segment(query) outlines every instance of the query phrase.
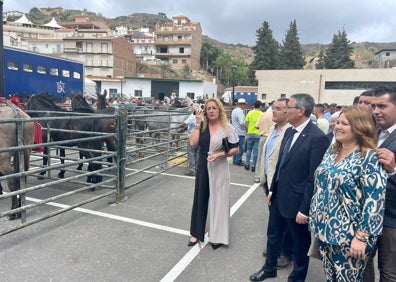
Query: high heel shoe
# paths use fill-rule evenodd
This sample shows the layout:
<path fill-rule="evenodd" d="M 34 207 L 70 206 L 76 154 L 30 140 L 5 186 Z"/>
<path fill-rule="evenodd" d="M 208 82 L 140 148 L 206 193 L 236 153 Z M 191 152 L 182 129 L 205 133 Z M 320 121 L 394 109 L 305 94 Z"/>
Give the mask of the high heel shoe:
<path fill-rule="evenodd" d="M 211 243 L 212 249 L 215 250 L 221 247 L 223 245 L 219 243 L 220 244 L 217 244 Z"/>
<path fill-rule="evenodd" d="M 197 238 L 195 242 L 191 241 L 191 239 L 189 239 L 187 246 L 190 247 L 191 247 L 197 244 L 198 243 L 198 239 Z"/>

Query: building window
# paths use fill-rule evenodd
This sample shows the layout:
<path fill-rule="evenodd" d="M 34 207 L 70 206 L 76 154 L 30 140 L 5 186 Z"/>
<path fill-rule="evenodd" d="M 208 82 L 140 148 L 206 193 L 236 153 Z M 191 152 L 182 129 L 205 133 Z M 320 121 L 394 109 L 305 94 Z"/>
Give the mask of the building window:
<path fill-rule="evenodd" d="M 37 66 L 37 73 L 42 74 L 46 74 L 46 67 L 42 66 Z"/>
<path fill-rule="evenodd" d="M 386 52 L 385 56 L 390 56 L 390 52 Z"/>
<path fill-rule="evenodd" d="M 281 93 L 280 98 L 286 98 L 286 94 L 282 94 Z"/>
<path fill-rule="evenodd" d="M 57 68 L 50 68 L 50 75 L 57 76 L 59 75 L 58 70 Z"/>
<path fill-rule="evenodd" d="M 19 68 L 17 63 L 12 61 L 9 61 L 7 64 L 7 68 L 11 70 L 18 70 Z"/>
<path fill-rule="evenodd" d="M 62 76 L 65 77 L 70 77 L 70 71 L 68 70 L 62 70 Z"/>
<path fill-rule="evenodd" d="M 178 64 L 178 60 L 176 59 L 172 59 L 172 64 Z"/>
<path fill-rule="evenodd" d="M 80 79 L 81 78 L 81 74 L 77 72 L 73 72 L 73 78 L 76 79 Z"/>
<path fill-rule="evenodd" d="M 391 88 L 396 87 L 396 82 L 391 82 L 371 81 L 329 81 L 325 82 L 325 89 L 332 90 L 360 90 L 371 89 L 375 88 L 379 86 L 385 86 Z"/>
<path fill-rule="evenodd" d="M 180 47 L 179 49 L 179 53 L 184 53 L 184 47 Z"/>
<path fill-rule="evenodd" d="M 187 59 L 182 59 L 182 64 L 187 64 Z"/>
<path fill-rule="evenodd" d="M 23 64 L 23 71 L 28 72 L 33 72 L 33 65 L 29 64 Z"/>
<path fill-rule="evenodd" d="M 78 52 L 82 52 L 82 42 L 76 42 L 77 53 Z"/>
<path fill-rule="evenodd" d="M 265 93 L 261 94 L 261 98 L 262 100 L 266 100 L 267 99 L 267 95 L 268 94 Z"/>
<path fill-rule="evenodd" d="M 101 49 L 102 53 L 108 53 L 108 44 L 106 43 L 102 43 L 101 45 Z"/>
<path fill-rule="evenodd" d="M 187 97 L 188 97 L 192 99 L 195 99 L 195 93 L 188 92 L 186 93 Z"/>
<path fill-rule="evenodd" d="M 142 97 L 142 90 L 135 90 L 134 92 L 134 96 L 137 97 Z"/>
<path fill-rule="evenodd" d="M 180 35 L 178 35 L 178 40 L 182 40 L 184 38 Z"/>
<path fill-rule="evenodd" d="M 86 43 L 86 52 L 91 53 L 93 52 L 93 47 L 92 43 Z"/>

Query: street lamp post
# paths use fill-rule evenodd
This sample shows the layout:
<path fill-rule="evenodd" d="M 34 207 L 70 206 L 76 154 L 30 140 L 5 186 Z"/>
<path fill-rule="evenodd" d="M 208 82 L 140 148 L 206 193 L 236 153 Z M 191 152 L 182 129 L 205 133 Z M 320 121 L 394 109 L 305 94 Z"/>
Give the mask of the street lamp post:
<path fill-rule="evenodd" d="M 125 77 L 123 76 L 117 76 L 118 79 L 120 79 L 120 93 L 122 97 L 123 91 L 123 84 L 125 81 Z"/>
<path fill-rule="evenodd" d="M 236 67 L 238 66 L 235 65 L 233 65 L 231 66 L 232 70 L 232 105 L 236 106 L 235 105 L 235 81 L 234 76 Z"/>

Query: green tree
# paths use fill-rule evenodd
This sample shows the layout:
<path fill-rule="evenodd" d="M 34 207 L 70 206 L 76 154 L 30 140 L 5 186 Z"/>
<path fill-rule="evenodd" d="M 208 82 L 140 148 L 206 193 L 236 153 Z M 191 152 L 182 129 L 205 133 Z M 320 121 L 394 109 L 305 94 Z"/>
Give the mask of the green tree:
<path fill-rule="evenodd" d="M 256 44 L 253 48 L 254 54 L 254 58 L 252 63 L 249 68 L 249 72 L 248 74 L 252 84 L 255 82 L 255 70 L 262 70 L 279 69 L 279 43 L 274 39 L 272 30 L 270 28 L 268 22 L 264 21 L 262 25 L 256 32 L 257 39 Z"/>
<path fill-rule="evenodd" d="M 343 28 L 342 31 L 338 30 L 338 34 L 334 34 L 332 42 L 327 48 L 324 60 L 326 70 L 327 69 L 343 69 L 354 68 L 355 64 L 351 57 L 353 51 L 353 47 L 347 37 L 346 33 Z"/>
<path fill-rule="evenodd" d="M 278 55 L 279 47 L 279 43 L 274 39 L 272 30 L 270 28 L 268 22 L 264 21 L 262 26 L 256 32 L 257 39 L 256 44 L 253 48 L 254 54 L 254 59 L 252 63 L 255 69 L 261 69 L 259 70 L 268 69 L 278 69 L 278 63 L 279 53 Z"/>
<path fill-rule="evenodd" d="M 221 81 L 222 83 L 226 85 L 230 85 L 230 80 L 232 71 L 231 67 L 233 63 L 230 55 L 225 53 L 221 53 L 220 56 L 217 57 L 215 62 L 214 63 L 215 70 L 217 79 Z"/>
<path fill-rule="evenodd" d="M 28 16 L 29 20 L 30 20 L 34 23 L 46 23 L 50 20 L 49 16 L 42 14 L 40 10 L 38 8 L 34 7 L 29 12 Z"/>
<path fill-rule="evenodd" d="M 250 80 L 248 75 L 249 67 L 247 64 L 242 63 L 238 62 L 234 62 L 234 65 L 236 65 L 236 69 L 234 71 L 234 84 L 237 85 L 250 85 Z"/>
<path fill-rule="evenodd" d="M 295 20 L 290 23 L 290 27 L 286 34 L 284 42 L 280 52 L 280 64 L 282 69 L 301 69 L 305 66 L 305 62 L 301 46 L 299 40 L 297 29 L 296 20 Z"/>
<path fill-rule="evenodd" d="M 202 45 L 200 57 L 200 63 L 201 67 L 207 71 L 211 68 L 213 67 L 213 65 L 217 58 L 221 55 L 222 51 L 218 48 L 207 42 L 204 42 Z"/>

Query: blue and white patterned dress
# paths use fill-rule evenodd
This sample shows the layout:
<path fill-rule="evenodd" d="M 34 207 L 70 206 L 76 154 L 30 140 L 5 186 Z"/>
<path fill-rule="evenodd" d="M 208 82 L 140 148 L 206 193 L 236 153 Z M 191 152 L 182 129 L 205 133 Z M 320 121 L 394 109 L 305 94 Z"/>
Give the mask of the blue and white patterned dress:
<path fill-rule="evenodd" d="M 332 153 L 332 145 L 325 154 L 321 163 L 315 172 L 315 179 L 314 192 L 311 202 L 310 208 L 309 229 L 319 241 L 319 245 L 327 278 L 329 273 L 333 276 L 332 270 L 338 270 L 343 271 L 350 268 L 345 264 L 354 264 L 351 269 L 356 269 L 357 264 L 364 268 L 364 261 L 358 262 L 348 259 L 351 242 L 357 230 L 371 235 L 366 251 L 369 252 L 375 243 L 377 236 L 381 234 L 383 222 L 385 200 L 386 174 L 378 160 L 375 150 L 368 150 L 364 156 L 360 156 L 361 151 L 357 149 L 336 164 L 337 154 Z M 359 281 L 350 278 L 351 273 L 337 273 L 337 280 L 343 281 L 339 277 L 344 277 L 348 281 Z M 363 269 L 358 269 L 355 274 L 359 277 Z M 333 251 L 338 254 L 331 254 Z"/>
<path fill-rule="evenodd" d="M 321 163 L 315 173 L 315 178 L 314 193 L 311 201 L 309 227 L 311 232 L 322 241 L 334 245 L 349 245 L 357 230 L 376 236 L 381 233 L 383 220 L 385 199 L 386 179 L 386 175 L 378 161 L 377 155 L 374 150 L 369 150 L 364 157 L 360 157 L 360 150 L 356 150 L 337 163 L 335 163 L 337 155 L 331 153 L 332 148 L 330 147 L 325 154 Z"/>

